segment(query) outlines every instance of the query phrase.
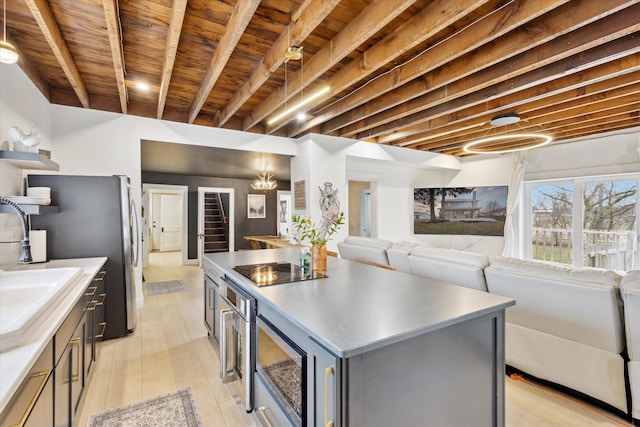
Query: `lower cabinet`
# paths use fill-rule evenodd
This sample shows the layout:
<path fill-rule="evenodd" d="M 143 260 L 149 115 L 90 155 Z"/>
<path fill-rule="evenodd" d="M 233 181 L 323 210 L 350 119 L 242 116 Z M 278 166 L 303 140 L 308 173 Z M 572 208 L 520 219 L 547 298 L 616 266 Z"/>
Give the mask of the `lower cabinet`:
<path fill-rule="evenodd" d="M 93 278 L 43 351 L 27 376 L 0 415 L 0 427 L 17 426 L 45 427 L 74 427 L 75 419 L 85 388 L 88 384 L 89 372 L 93 362 L 96 358 L 96 342 L 102 339 L 106 323 L 104 305 L 106 301 L 105 272 L 101 271 Z"/>
<path fill-rule="evenodd" d="M 52 373 L 53 365 L 53 340 L 51 340 L 34 365 L 0 416 L 0 427 L 18 426 L 39 427 L 52 425 L 54 410 L 53 377 Z"/>

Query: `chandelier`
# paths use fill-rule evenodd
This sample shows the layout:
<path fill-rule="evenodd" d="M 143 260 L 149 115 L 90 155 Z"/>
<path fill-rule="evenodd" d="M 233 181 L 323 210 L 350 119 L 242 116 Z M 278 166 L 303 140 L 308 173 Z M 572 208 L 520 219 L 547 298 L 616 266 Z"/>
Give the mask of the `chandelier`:
<path fill-rule="evenodd" d="M 263 191 L 272 190 L 276 189 L 278 184 L 270 173 L 263 172 L 257 174 L 257 179 L 255 183 L 251 185 L 252 189 Z"/>

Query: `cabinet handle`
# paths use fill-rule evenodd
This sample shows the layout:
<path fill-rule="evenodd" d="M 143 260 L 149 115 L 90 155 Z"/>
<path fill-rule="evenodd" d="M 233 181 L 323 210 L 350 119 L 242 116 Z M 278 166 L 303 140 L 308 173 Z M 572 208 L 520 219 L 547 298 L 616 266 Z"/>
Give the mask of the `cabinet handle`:
<path fill-rule="evenodd" d="M 220 377 L 223 381 L 223 383 L 229 382 L 235 378 L 234 374 L 229 375 L 228 358 L 229 348 L 228 323 L 228 319 L 234 317 L 234 310 L 227 308 L 229 309 L 223 309 L 220 313 L 220 323 L 221 327 L 220 342 Z"/>
<path fill-rule="evenodd" d="M 70 340 L 69 345 L 73 347 L 73 346 L 77 347 L 76 358 L 77 372 L 72 374 L 71 382 L 75 382 L 80 379 L 80 375 L 81 367 L 80 369 L 81 357 L 80 359 L 81 338 L 77 337 L 79 338 L 74 338 Z"/>
<path fill-rule="evenodd" d="M 103 305 L 106 298 L 106 293 L 104 293 L 97 295 L 102 299 L 98 300 L 95 300 L 91 301 L 95 303 L 95 306 L 99 306 Z"/>
<path fill-rule="evenodd" d="M 107 323 L 108 322 L 100 322 L 98 325 L 102 327 L 102 331 L 100 333 L 95 336 L 95 338 L 99 339 L 103 338 Z"/>
<path fill-rule="evenodd" d="M 329 421 L 329 376 L 334 375 L 334 367 L 330 366 L 325 368 L 324 383 L 324 418 L 326 427 L 333 427 L 334 425 L 333 421 Z"/>
<path fill-rule="evenodd" d="M 106 270 L 102 270 L 97 274 L 93 280 L 94 281 L 103 281 L 106 275 Z"/>
<path fill-rule="evenodd" d="M 92 300 L 89 304 L 86 310 L 87 311 L 94 311 L 96 307 L 97 303 L 96 301 Z"/>
<path fill-rule="evenodd" d="M 83 295 L 86 296 L 93 296 L 95 293 L 97 289 L 97 286 L 92 286 L 87 288 L 87 292 Z"/>
<path fill-rule="evenodd" d="M 33 395 L 25 411 L 20 419 L 17 424 L 10 427 L 23 427 L 26 422 L 28 417 L 36 403 L 38 398 L 45 386 L 51 370 L 46 370 L 44 371 L 35 372 L 29 375 L 29 379 L 33 379 L 41 377 L 41 379 L 37 389 Z"/>
<path fill-rule="evenodd" d="M 267 408 L 264 406 L 260 406 L 262 407 L 257 408 L 257 414 L 261 420 L 262 424 L 266 425 L 266 427 L 275 427 L 275 426 L 268 417 L 267 413 L 266 412 Z"/>
<path fill-rule="evenodd" d="M 210 300 L 209 309 L 213 310 L 215 308 L 214 305 L 214 290 L 213 286 L 211 286 L 209 287 L 210 295 Z"/>

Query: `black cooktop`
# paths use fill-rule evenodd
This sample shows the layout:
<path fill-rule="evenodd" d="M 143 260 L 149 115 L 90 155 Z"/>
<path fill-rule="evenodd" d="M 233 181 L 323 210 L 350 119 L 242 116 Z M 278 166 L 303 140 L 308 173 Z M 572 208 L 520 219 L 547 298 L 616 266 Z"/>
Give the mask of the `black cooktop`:
<path fill-rule="evenodd" d="M 256 264 L 244 265 L 232 267 L 234 270 L 246 277 L 260 287 L 286 283 L 325 278 L 329 276 L 321 272 L 313 271 L 310 269 L 303 269 L 298 265 L 288 262 L 279 262 Z"/>

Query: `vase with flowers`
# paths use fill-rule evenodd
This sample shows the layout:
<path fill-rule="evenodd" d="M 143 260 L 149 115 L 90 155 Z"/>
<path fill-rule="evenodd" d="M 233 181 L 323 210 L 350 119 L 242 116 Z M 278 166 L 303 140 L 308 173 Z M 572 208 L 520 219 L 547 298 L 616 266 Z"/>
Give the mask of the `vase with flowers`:
<path fill-rule="evenodd" d="M 313 222 L 310 216 L 302 217 L 298 215 L 293 215 L 292 220 L 295 227 L 296 233 L 300 241 L 309 240 L 311 247 L 313 271 L 326 271 L 326 264 L 327 250 L 326 245 L 331 236 L 339 229 L 339 226 L 344 224 L 344 212 L 337 211 L 323 212 L 323 220 L 319 222 Z"/>

